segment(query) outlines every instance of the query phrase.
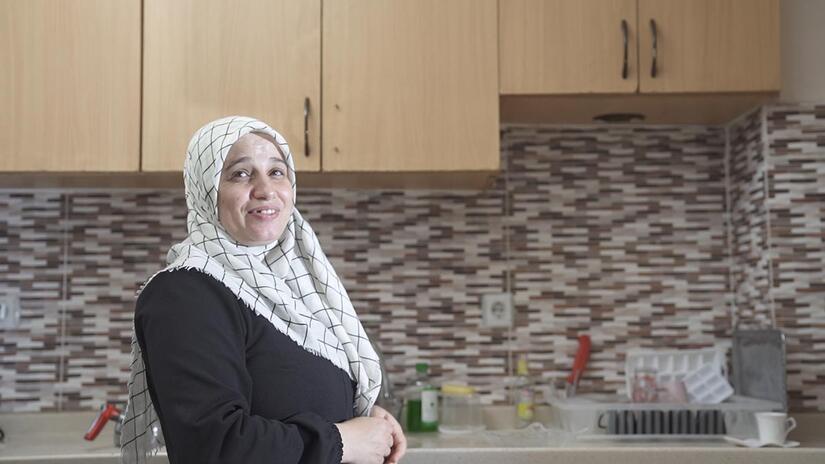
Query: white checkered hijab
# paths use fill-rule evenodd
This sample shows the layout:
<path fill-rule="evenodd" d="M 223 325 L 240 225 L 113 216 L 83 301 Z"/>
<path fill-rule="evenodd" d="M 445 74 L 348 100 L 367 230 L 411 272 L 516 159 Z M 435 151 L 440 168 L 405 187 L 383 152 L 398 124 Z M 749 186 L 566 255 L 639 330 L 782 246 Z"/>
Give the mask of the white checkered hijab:
<path fill-rule="evenodd" d="M 247 246 L 239 243 L 226 232 L 218 221 L 217 197 L 222 168 L 231 146 L 242 136 L 251 132 L 266 134 L 274 139 L 287 164 L 294 197 L 296 189 L 294 162 L 286 140 L 265 123 L 249 117 L 231 116 L 208 123 L 197 131 L 189 143 L 184 168 L 185 195 L 188 209 L 187 223 L 188 235 L 184 241 L 171 247 L 167 256 L 168 266 L 157 273 L 184 268 L 203 272 L 222 282 L 257 314 L 264 316 L 278 332 L 285 334 L 312 354 L 325 358 L 344 371 L 357 383 L 353 408 L 356 415 L 368 415 L 377 398 L 381 384 L 381 373 L 377 355 L 368 339 L 340 280 L 321 248 L 315 233 L 295 207 L 283 235 L 276 242 L 259 246 Z M 140 347 L 133 333 L 131 374 L 128 386 L 129 396 L 121 442 L 122 463 L 143 463 L 164 444 L 157 426 L 157 416 L 148 393 L 143 359 Z M 150 282 L 154 274 L 141 288 Z"/>

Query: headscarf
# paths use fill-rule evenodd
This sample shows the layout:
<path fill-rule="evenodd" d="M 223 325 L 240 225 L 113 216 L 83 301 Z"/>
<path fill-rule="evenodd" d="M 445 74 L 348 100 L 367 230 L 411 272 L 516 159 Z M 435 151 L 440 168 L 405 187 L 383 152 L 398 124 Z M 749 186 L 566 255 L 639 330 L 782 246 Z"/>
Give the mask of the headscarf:
<path fill-rule="evenodd" d="M 368 415 L 378 395 L 381 384 L 381 373 L 378 358 L 356 314 L 342 283 L 322 250 L 314 232 L 295 207 L 283 234 L 276 242 L 258 246 L 243 245 L 232 238 L 218 222 L 217 198 L 222 168 L 230 149 L 242 136 L 251 132 L 266 134 L 274 139 L 287 164 L 294 200 L 296 191 L 294 162 L 286 140 L 265 123 L 249 117 L 231 116 L 208 123 L 196 132 L 190 141 L 184 166 L 185 196 L 188 210 L 187 221 L 188 235 L 184 241 L 171 247 L 167 256 L 167 267 L 152 276 L 141 288 L 138 293 L 160 272 L 184 268 L 203 272 L 222 282 L 257 314 L 264 316 L 272 325 L 272 329 L 287 335 L 307 351 L 330 361 L 349 375 L 356 383 L 354 415 Z M 141 349 L 133 332 L 131 376 L 128 386 L 129 394 L 121 440 L 122 462 L 141 463 L 164 443 L 157 426 L 157 416 L 149 395 Z"/>

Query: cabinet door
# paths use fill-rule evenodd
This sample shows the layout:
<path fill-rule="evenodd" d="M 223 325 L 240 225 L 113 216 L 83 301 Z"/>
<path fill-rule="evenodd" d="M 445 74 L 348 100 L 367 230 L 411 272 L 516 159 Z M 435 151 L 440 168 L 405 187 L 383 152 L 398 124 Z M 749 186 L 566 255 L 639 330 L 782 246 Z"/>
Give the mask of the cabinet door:
<path fill-rule="evenodd" d="M 499 0 L 501 94 L 631 93 L 637 91 L 636 0 Z M 623 20 L 627 26 L 626 32 L 622 26 Z"/>
<path fill-rule="evenodd" d="M 644 93 L 665 92 L 778 91 L 780 87 L 779 26 L 779 0 L 639 0 L 640 91 Z M 654 45 L 651 21 L 656 22 L 656 77 L 652 74 Z"/>
<path fill-rule="evenodd" d="M 209 121 L 228 115 L 242 115 L 255 117 L 269 124 L 286 138 L 295 159 L 297 170 L 316 171 L 320 169 L 319 131 L 320 125 L 320 0 L 145 0 L 144 37 L 144 92 L 142 169 L 146 171 L 182 170 L 186 147 L 194 131 Z M 308 141 L 304 140 L 305 98 L 309 98 Z"/>
<path fill-rule="evenodd" d="M 0 140 L 0 171 L 137 171 L 139 162 L 140 66 L 140 0 L 113 1 L 109 0 L 58 1 L 42 0 L 5 0 L 0 3 Z"/>
<path fill-rule="evenodd" d="M 323 171 L 418 171 L 495 170 L 499 166 L 496 0 L 399 0 L 393 1 L 325 0 L 323 8 L 323 119 Z"/>

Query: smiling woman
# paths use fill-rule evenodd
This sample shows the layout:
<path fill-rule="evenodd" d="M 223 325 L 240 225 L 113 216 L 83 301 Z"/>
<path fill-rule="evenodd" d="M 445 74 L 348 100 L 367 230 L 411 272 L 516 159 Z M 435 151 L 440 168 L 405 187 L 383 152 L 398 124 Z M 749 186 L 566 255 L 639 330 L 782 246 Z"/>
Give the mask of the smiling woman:
<path fill-rule="evenodd" d="M 395 463 L 405 454 L 406 440 L 397 420 L 375 404 L 381 384 L 379 360 L 339 279 L 310 226 L 294 206 L 296 191 L 294 166 L 289 147 L 281 135 L 260 120 L 234 116 L 211 122 L 195 133 L 190 142 L 184 168 L 188 237 L 168 250 L 167 267 L 151 277 L 142 287 L 136 304 L 132 370 L 129 385 L 129 402 L 122 434 L 122 462 L 144 462 L 160 442 L 154 441 L 156 424 L 160 423 L 170 463 L 350 463 L 367 464 Z"/>
<path fill-rule="evenodd" d="M 243 245 L 263 245 L 277 240 L 282 234 L 292 213 L 294 203 L 292 185 L 287 174 L 289 169 L 283 155 L 274 140 L 268 135 L 261 133 L 248 133 L 240 138 L 231 148 L 226 159 L 218 190 L 218 217 L 228 234 Z"/>

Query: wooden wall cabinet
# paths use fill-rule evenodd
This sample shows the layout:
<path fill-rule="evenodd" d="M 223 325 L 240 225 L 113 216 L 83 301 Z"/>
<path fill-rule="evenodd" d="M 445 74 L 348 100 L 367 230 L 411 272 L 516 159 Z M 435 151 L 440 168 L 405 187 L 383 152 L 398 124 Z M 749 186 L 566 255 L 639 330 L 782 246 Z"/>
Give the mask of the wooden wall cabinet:
<path fill-rule="evenodd" d="M 575 94 L 598 93 L 633 93 L 638 89 L 636 0 L 500 0 L 499 26 L 500 44 L 500 90 L 502 94 Z"/>
<path fill-rule="evenodd" d="M 401 0 L 389 2 L 366 2 L 359 0 L 256 0 L 233 1 L 219 0 L 145 0 L 143 147 L 143 171 L 180 171 L 188 138 L 202 123 L 229 114 L 249 114 L 268 122 L 288 139 L 299 172 L 433 172 L 463 170 L 488 171 L 499 169 L 496 0 Z M 308 145 L 304 144 L 304 101 L 311 101 L 308 119 Z"/>
<path fill-rule="evenodd" d="M 404 171 L 490 171 L 499 169 L 499 140 L 497 34 L 497 0 L 403 0 L 368 2 L 361 0 L 325 0 L 323 19 L 323 170 L 332 172 L 349 171 L 395 172 Z"/>
<path fill-rule="evenodd" d="M 139 168 L 140 126 L 140 0 L 112 1 L 108 0 L 61 1 L 39 0 L 3 0 L 0 6 L 0 109 L 0 172 L 111 171 L 135 171 Z"/>
<path fill-rule="evenodd" d="M 728 92 L 779 91 L 779 0 L 500 0 L 501 94 L 538 94 Z"/>
<path fill-rule="evenodd" d="M 637 113 L 647 118 L 646 122 L 720 124 L 777 95 L 780 89 L 779 0 L 499 0 L 501 95 L 501 113 L 503 122 L 592 123 L 595 116 L 606 113 Z"/>
<path fill-rule="evenodd" d="M 234 114 L 249 115 L 268 122 L 288 139 L 303 186 L 456 187 L 482 185 L 499 166 L 497 0 L 402 0 L 370 2 L 359 0 L 80 0 L 7 0 L 0 4 L 3 17 L 14 19 L 0 23 L 0 40 L 9 46 L 0 48 L 0 101 L 4 108 L 0 145 L 9 150 L 0 157 L 0 184 L 7 186 L 178 186 L 188 140 L 196 129 L 212 119 Z M 13 177 L 12 171 L 65 172 L 65 178 Z M 120 176 L 104 176 L 102 172 L 118 172 Z"/>
<path fill-rule="evenodd" d="M 780 0 L 638 0 L 639 22 L 639 61 L 640 93 L 712 92 L 767 92 L 780 90 Z"/>
<path fill-rule="evenodd" d="M 255 117 L 268 123 L 287 139 L 298 171 L 319 171 L 321 167 L 320 137 L 321 73 L 321 0 L 144 0 L 143 135 L 142 171 L 181 171 L 190 137 L 201 126 L 222 116 L 239 115 Z M 308 102 L 308 114 L 305 119 L 305 106 Z"/>

